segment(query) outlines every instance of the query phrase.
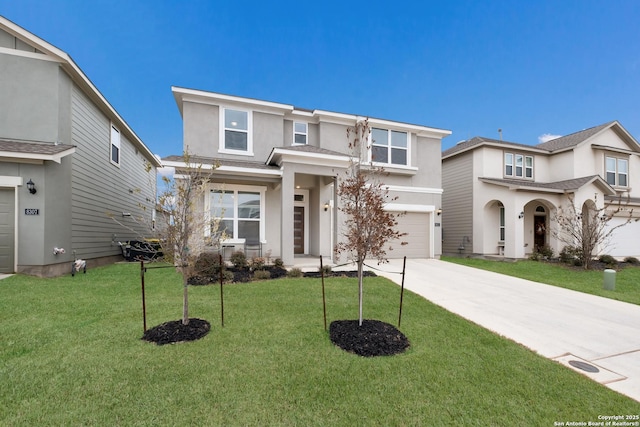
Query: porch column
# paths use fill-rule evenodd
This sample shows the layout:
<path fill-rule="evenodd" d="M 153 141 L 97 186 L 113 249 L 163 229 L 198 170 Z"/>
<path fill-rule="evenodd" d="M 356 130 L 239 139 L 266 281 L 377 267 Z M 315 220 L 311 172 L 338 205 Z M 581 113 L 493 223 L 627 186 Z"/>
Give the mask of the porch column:
<path fill-rule="evenodd" d="M 505 225 L 506 229 L 505 250 L 505 258 L 524 258 L 524 225 L 525 217 L 520 217 L 524 210 L 524 206 L 516 202 L 513 202 L 510 207 L 505 206 Z"/>
<path fill-rule="evenodd" d="M 294 264 L 294 233 L 293 229 L 294 213 L 294 200 L 295 178 L 295 173 L 291 168 L 283 167 L 281 198 L 281 240 L 280 244 L 281 250 L 281 255 L 284 265 L 290 266 Z"/>

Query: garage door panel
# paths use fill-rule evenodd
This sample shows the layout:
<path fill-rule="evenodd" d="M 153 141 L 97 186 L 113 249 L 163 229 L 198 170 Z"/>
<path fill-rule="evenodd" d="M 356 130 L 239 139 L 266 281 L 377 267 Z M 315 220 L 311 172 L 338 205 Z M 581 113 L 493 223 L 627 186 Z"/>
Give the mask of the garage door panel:
<path fill-rule="evenodd" d="M 430 246 L 429 217 L 427 213 L 408 213 L 398 218 L 398 231 L 407 234 L 399 239 L 391 242 L 392 251 L 387 251 L 388 258 L 401 258 L 405 256 L 409 258 L 426 258 L 431 256 L 429 253 Z M 406 242 L 406 245 L 401 245 L 401 242 Z"/>
<path fill-rule="evenodd" d="M 636 222 L 635 221 L 622 226 L 613 231 L 607 247 L 605 250 L 606 253 L 616 257 L 625 257 L 629 256 L 640 257 L 640 221 Z M 622 223 L 626 222 L 626 218 L 612 218 L 608 225 L 612 227 Z"/>
<path fill-rule="evenodd" d="M 14 265 L 14 249 L 15 245 L 14 241 L 15 227 L 15 207 L 14 190 L 0 189 L 0 273 L 13 273 Z"/>

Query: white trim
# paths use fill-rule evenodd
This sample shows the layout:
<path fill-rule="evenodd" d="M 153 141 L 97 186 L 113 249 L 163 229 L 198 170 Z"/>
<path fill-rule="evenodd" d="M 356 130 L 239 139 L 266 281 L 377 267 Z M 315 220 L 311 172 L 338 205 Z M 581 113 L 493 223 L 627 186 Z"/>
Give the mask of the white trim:
<path fill-rule="evenodd" d="M 276 147 L 272 151 L 266 163 L 269 164 L 273 161 L 276 155 L 280 155 L 280 160 L 294 161 L 301 164 L 323 165 L 337 167 L 348 167 L 351 161 L 351 157 L 347 155 L 338 155 L 314 153 L 290 150 Z M 276 163 L 281 165 L 281 161 Z"/>
<path fill-rule="evenodd" d="M 19 213 L 19 206 L 18 187 L 23 185 L 23 177 L 5 176 L 0 175 L 0 188 L 13 188 L 14 194 L 14 254 L 13 261 L 14 259 L 13 271 L 17 272 L 19 249 L 19 229 L 18 225 Z"/>
<path fill-rule="evenodd" d="M 110 142 L 109 149 L 109 159 L 112 164 L 120 168 L 122 156 L 122 148 L 121 140 L 122 136 L 120 131 L 111 121 L 110 125 L 110 129 L 109 142 Z M 113 160 L 113 149 L 114 145 L 118 151 L 118 157 L 117 162 Z M 114 130 L 117 134 L 117 143 L 115 142 L 114 135 Z"/>
<path fill-rule="evenodd" d="M 219 153 L 240 155 L 245 156 L 254 156 L 253 149 L 253 111 L 251 110 L 240 108 L 220 105 L 219 110 L 219 144 L 218 151 Z M 246 132 L 247 136 L 247 150 L 242 150 L 232 149 L 226 148 L 225 132 L 226 128 L 225 120 L 226 110 L 242 112 L 247 114 L 247 128 Z"/>
<path fill-rule="evenodd" d="M 442 194 L 444 189 L 439 188 L 417 187 L 400 186 L 394 185 L 384 185 L 389 191 L 402 192 L 414 193 L 435 194 Z"/>
<path fill-rule="evenodd" d="M 56 154 L 42 154 L 34 153 L 18 152 L 14 152 L 0 151 L 0 159 L 4 160 L 4 159 L 17 161 L 24 160 L 23 164 L 24 163 L 41 164 L 45 161 L 52 161 L 60 164 L 62 158 L 75 152 L 75 147 L 74 147 Z"/>
<path fill-rule="evenodd" d="M 384 210 L 388 211 L 397 212 L 427 213 L 435 211 L 435 206 L 433 205 L 404 204 L 393 203 L 386 203 L 384 206 Z"/>
<path fill-rule="evenodd" d="M 304 245 L 303 252 L 305 255 L 309 254 L 309 190 L 305 189 L 294 189 L 294 207 L 304 207 Z M 299 202 L 295 201 L 295 194 L 303 195 L 303 201 Z"/>
<path fill-rule="evenodd" d="M 233 173 L 250 176 L 258 176 L 262 175 L 267 176 L 278 177 L 282 177 L 282 170 L 259 169 L 255 168 L 247 167 L 233 166 L 221 165 L 215 168 L 216 172 Z M 187 168 L 200 168 L 203 170 L 213 170 L 215 165 L 210 164 L 200 164 L 192 163 L 187 165 L 183 162 L 169 161 L 163 161 L 162 165 L 166 167 L 173 167 L 182 169 Z"/>
<path fill-rule="evenodd" d="M 0 54 L 12 55 L 17 56 L 47 61 L 59 63 L 62 63 L 63 61 L 57 58 L 52 57 L 47 55 L 43 53 L 33 52 L 10 48 L 0 47 Z"/>

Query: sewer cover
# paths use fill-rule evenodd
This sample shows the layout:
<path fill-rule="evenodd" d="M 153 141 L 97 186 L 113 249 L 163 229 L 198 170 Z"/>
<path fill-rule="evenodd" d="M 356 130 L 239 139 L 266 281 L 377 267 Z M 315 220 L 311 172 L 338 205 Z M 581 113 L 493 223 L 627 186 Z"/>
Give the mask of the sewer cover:
<path fill-rule="evenodd" d="M 587 372 L 596 373 L 600 372 L 599 371 L 599 370 L 596 366 L 589 364 L 585 362 L 574 360 L 570 360 L 568 363 L 572 366 Z"/>

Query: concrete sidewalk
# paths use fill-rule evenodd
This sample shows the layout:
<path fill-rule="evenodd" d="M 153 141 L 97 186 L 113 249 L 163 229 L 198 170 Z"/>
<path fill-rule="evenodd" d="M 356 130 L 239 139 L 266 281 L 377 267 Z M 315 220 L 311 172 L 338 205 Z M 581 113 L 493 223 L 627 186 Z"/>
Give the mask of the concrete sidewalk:
<path fill-rule="evenodd" d="M 640 306 L 582 293 L 526 280 L 437 260 L 407 260 L 405 287 L 438 305 L 471 321 L 523 345 L 545 357 L 552 359 L 588 376 L 614 390 L 640 401 Z M 391 272 L 402 272 L 402 260 L 390 260 L 389 264 L 382 265 L 379 269 Z M 401 284 L 401 275 L 376 271 L 378 275 L 384 276 L 397 283 Z M 589 370 L 597 367 L 599 372 L 589 372 L 574 366 L 581 365 Z"/>

